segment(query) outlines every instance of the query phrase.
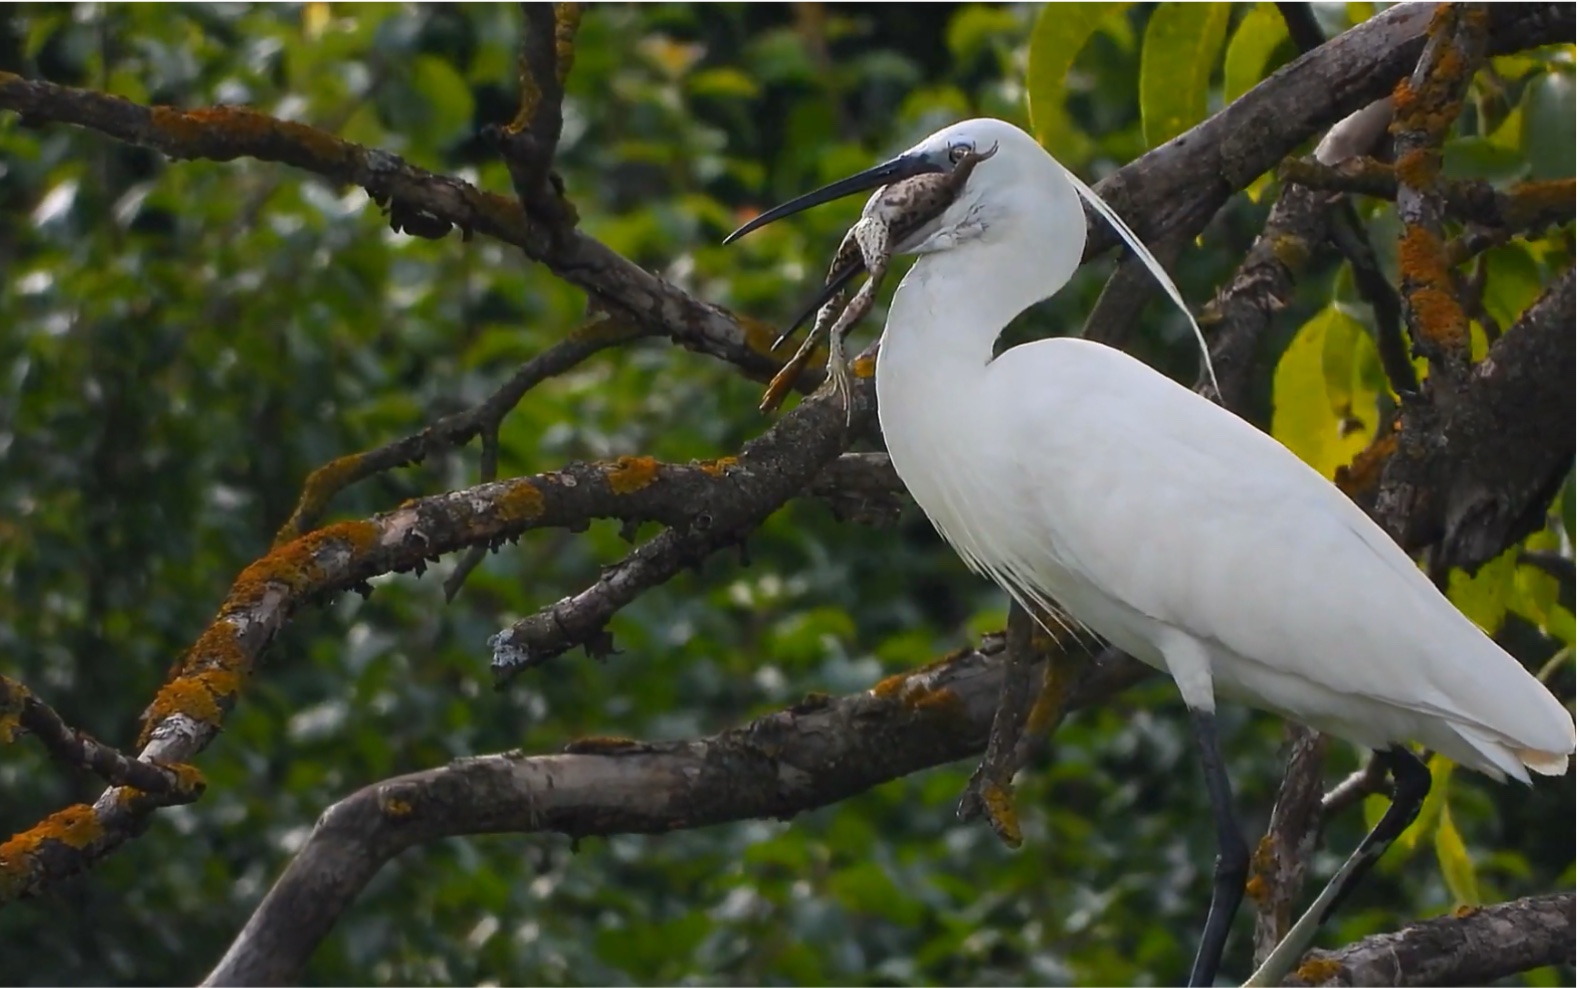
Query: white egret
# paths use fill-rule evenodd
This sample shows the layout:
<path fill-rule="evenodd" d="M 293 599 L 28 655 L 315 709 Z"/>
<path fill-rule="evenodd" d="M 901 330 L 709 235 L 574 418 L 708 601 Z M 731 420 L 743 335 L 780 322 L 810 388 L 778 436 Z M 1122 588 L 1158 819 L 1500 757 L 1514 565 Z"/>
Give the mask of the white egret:
<path fill-rule="evenodd" d="M 1276 441 L 1239 418 L 1118 350 L 1077 338 L 1042 339 L 993 356 L 995 340 L 1013 317 L 1064 286 L 1082 259 L 1086 236 L 1083 196 L 1128 235 L 1111 211 L 1023 131 L 1003 121 L 979 118 L 938 131 L 895 159 L 769 210 L 731 235 L 731 239 L 795 211 L 917 175 L 945 171 L 969 154 L 983 157 L 946 210 L 899 246 L 921 256 L 896 289 L 875 368 L 879 421 L 894 468 L 934 526 L 972 569 L 991 578 L 1033 614 L 1056 610 L 1174 678 L 1190 714 L 1213 805 L 1219 845 L 1212 899 L 1190 983 L 1210 984 L 1244 887 L 1249 853 L 1234 818 L 1213 715 L 1217 695 L 1237 699 L 1381 752 L 1394 780 L 1394 803 L 1362 847 L 1372 861 L 1417 813 L 1431 776 L 1403 744 L 1414 741 L 1496 779 L 1565 773 L 1575 745 L 1575 721 L 1547 689 L 1448 602 L 1402 550 L 1341 492 Z M 1179 294 L 1132 234 L 1128 237 L 1177 300 Z"/>

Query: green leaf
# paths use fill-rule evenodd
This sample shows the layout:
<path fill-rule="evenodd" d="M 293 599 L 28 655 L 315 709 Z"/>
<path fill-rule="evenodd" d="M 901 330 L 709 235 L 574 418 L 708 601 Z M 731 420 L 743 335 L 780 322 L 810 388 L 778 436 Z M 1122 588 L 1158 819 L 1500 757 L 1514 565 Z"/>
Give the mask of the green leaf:
<path fill-rule="evenodd" d="M 1480 179 L 1496 183 L 1508 182 L 1524 178 L 1531 167 L 1525 156 L 1516 150 L 1499 144 L 1486 137 L 1471 136 L 1451 138 L 1444 144 L 1443 173 L 1446 178 L 1457 180 Z"/>
<path fill-rule="evenodd" d="M 1226 105 L 1237 99 L 1263 79 L 1266 73 L 1269 60 L 1278 46 L 1288 38 L 1283 18 L 1274 4 L 1262 2 L 1256 4 L 1235 29 L 1228 46 L 1224 60 L 1223 99 Z"/>
<path fill-rule="evenodd" d="M 1274 372 L 1272 435 L 1329 479 L 1363 449 L 1377 428 L 1376 389 L 1371 366 L 1378 361 L 1375 346 L 1362 325 L 1333 304 L 1318 313 L 1298 331 Z"/>
<path fill-rule="evenodd" d="M 470 88 L 461 76 L 447 61 L 431 55 L 423 55 L 414 59 L 412 66 L 412 85 L 426 102 L 426 113 L 420 117 L 426 124 L 427 133 L 421 136 L 436 147 L 443 147 L 472 130 L 473 100 Z"/>
<path fill-rule="evenodd" d="M 1141 110 L 1145 143 L 1151 148 L 1173 139 L 1206 117 L 1208 84 L 1224 39 L 1231 5 L 1227 3 L 1190 4 L 1173 2 L 1160 4 L 1149 20 L 1143 43 L 1140 78 Z"/>
<path fill-rule="evenodd" d="M 1463 839 L 1454 824 L 1448 807 L 1444 805 L 1440 814 L 1435 841 L 1438 860 L 1445 882 L 1458 905 L 1478 906 L 1481 900 L 1474 866 Z"/>
<path fill-rule="evenodd" d="M 1413 852 L 1417 847 L 1422 836 L 1436 826 L 1437 817 L 1445 811 L 1449 785 L 1455 764 L 1442 755 L 1434 754 L 1428 762 L 1428 767 L 1431 774 L 1431 787 L 1417 817 L 1400 836 L 1397 843 L 1407 852 Z"/>
<path fill-rule="evenodd" d="M 1505 619 L 1514 587 L 1514 580 L 1520 546 L 1515 546 L 1483 565 L 1473 577 L 1460 569 L 1453 570 L 1450 574 L 1447 596 L 1462 613 L 1490 635 L 1496 634 Z"/>
<path fill-rule="evenodd" d="M 1072 125 L 1065 107 L 1066 77 L 1077 56 L 1104 20 L 1128 7 L 1126 2 L 1074 4 L 1045 4 L 1033 25 L 1028 54 L 1027 77 L 1028 107 L 1032 132 L 1043 146 L 1067 162 L 1085 157 L 1080 149 L 1091 142 Z"/>
<path fill-rule="evenodd" d="M 1486 277 L 1483 300 L 1487 313 L 1497 320 L 1503 330 L 1507 331 L 1529 305 L 1536 300 L 1543 288 L 1541 272 L 1535 260 L 1523 245 L 1511 244 L 1491 249 L 1483 255 Z"/>
<path fill-rule="evenodd" d="M 1528 83 L 1522 103 L 1523 146 L 1530 160 L 1531 176 L 1536 179 L 1556 179 L 1575 176 L 1576 108 L 1574 77 L 1571 70 L 1550 72 Z"/>

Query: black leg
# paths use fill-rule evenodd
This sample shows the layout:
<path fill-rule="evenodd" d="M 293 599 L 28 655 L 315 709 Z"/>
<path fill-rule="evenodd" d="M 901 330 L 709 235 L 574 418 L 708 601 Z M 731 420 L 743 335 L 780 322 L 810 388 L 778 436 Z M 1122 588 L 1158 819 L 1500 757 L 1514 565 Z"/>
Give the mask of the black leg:
<path fill-rule="evenodd" d="M 1321 922 L 1325 923 L 1354 889 L 1358 882 L 1401 834 L 1417 817 L 1431 786 L 1431 772 L 1413 753 L 1401 747 L 1395 746 L 1378 753 L 1393 781 L 1393 793 L 1389 807 L 1382 818 L 1364 839 L 1357 852 L 1362 858 L 1348 875 L 1321 916 Z"/>
<path fill-rule="evenodd" d="M 1192 709 L 1190 717 L 1205 774 L 1214 815 L 1219 847 L 1215 864 L 1213 890 L 1209 912 L 1192 968 L 1189 983 L 1193 987 L 1211 985 L 1215 977 L 1233 919 L 1243 896 L 1249 867 L 1249 850 L 1234 815 L 1232 793 L 1219 748 L 1214 713 Z"/>

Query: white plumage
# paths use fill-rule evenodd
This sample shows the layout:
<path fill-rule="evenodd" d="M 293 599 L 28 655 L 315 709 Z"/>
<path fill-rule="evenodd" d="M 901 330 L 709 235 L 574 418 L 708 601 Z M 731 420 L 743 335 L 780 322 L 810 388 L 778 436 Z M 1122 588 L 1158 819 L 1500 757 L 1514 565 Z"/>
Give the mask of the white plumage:
<path fill-rule="evenodd" d="M 1186 309 L 1168 276 L 1114 212 L 1022 131 L 1003 121 L 979 119 L 942 130 L 893 160 L 769 210 L 731 235 L 731 240 L 784 215 L 854 192 L 943 171 L 964 182 L 949 206 L 900 245 L 921 256 L 894 294 L 875 374 L 879 417 L 894 469 L 937 529 L 971 568 L 992 578 L 1032 612 L 1070 618 L 1173 677 L 1191 714 L 1219 835 L 1211 901 L 1190 984 L 1211 984 L 1245 883 L 1250 856 L 1235 816 L 1213 717 L 1221 693 L 1379 751 L 1395 786 L 1390 808 L 1252 980 L 1273 984 L 1331 910 L 1416 815 L 1432 779 L 1404 745 L 1415 741 L 1494 778 L 1565 773 L 1575 746 L 1575 720 L 1547 689 L 1448 602 L 1400 548 L 1342 493 L 1272 438 L 1118 350 L 1066 337 L 1018 346 L 993 359 L 994 342 L 1013 317 L 1066 285 L 1083 255 L 1086 227 L 1083 199 L 1108 220 Z"/>
<path fill-rule="evenodd" d="M 1137 657 L 1174 675 L 1189 706 L 1211 710 L 1215 691 L 1369 747 L 1416 741 L 1495 778 L 1564 773 L 1575 744 L 1574 720 L 1553 695 L 1448 602 L 1400 548 L 1338 490 L 1271 437 L 1118 350 L 1067 337 L 1017 346 L 992 360 L 993 343 L 1012 317 L 1065 285 L 1084 251 L 1085 217 L 1066 172 L 1023 131 L 999 120 L 973 120 L 934 134 L 910 153 L 998 143 L 937 225 L 951 245 L 936 251 L 924 238 L 919 259 L 896 291 L 883 336 L 876 373 L 880 423 L 896 471 L 934 525 L 967 562 L 1021 599 L 1053 606 Z"/>

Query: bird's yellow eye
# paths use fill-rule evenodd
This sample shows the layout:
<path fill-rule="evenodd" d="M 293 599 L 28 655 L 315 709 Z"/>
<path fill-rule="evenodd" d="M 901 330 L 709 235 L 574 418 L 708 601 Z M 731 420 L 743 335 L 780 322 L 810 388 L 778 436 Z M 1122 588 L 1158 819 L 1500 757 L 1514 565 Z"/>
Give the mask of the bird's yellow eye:
<path fill-rule="evenodd" d="M 959 164 L 971 150 L 970 145 L 961 143 L 951 146 L 948 153 L 949 159 L 952 164 Z"/>

